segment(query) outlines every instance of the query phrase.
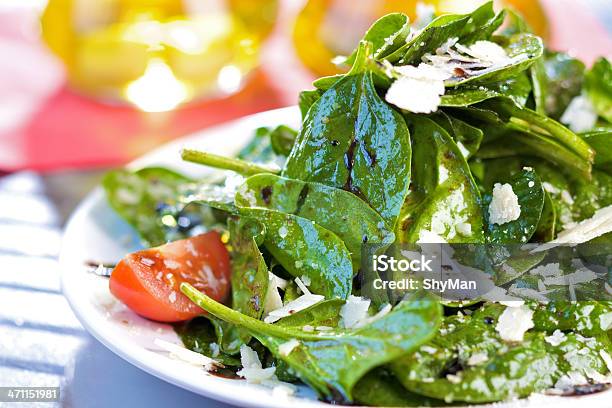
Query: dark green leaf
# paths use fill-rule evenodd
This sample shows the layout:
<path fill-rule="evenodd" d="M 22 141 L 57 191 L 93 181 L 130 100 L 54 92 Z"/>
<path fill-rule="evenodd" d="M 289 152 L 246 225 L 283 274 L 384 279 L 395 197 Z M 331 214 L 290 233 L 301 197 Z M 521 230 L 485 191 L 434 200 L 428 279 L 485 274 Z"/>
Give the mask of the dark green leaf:
<path fill-rule="evenodd" d="M 373 58 L 379 59 L 395 51 L 406 43 L 406 39 L 410 32 L 409 18 L 405 14 L 399 13 L 392 13 L 384 16 L 375 21 L 365 34 L 362 40 L 371 42 L 373 49 Z M 352 65 L 358 52 L 355 50 L 347 59 L 345 63 L 348 65 Z"/>
<path fill-rule="evenodd" d="M 330 231 L 316 224 L 310 220 L 290 214 L 261 208 L 241 208 L 239 211 L 242 216 L 253 218 L 265 225 L 265 233 L 264 244 L 266 248 L 280 264 L 294 277 L 307 276 L 311 281 L 310 290 L 314 293 L 323 295 L 327 298 L 339 298 L 346 299 L 351 292 L 353 273 L 351 257 L 349 252 L 340 238 Z"/>
<path fill-rule="evenodd" d="M 363 243 L 390 243 L 394 241 L 393 233 L 389 230 L 381 216 L 364 202 L 352 193 L 317 183 L 311 183 L 270 175 L 257 175 L 248 179 L 238 191 L 236 197 L 236 205 L 240 207 L 266 208 L 308 219 L 329 230 L 341 238 L 352 256 L 355 272 L 360 267 L 361 259 L 361 247 Z"/>
<path fill-rule="evenodd" d="M 477 106 L 497 113 L 506 126 L 497 126 L 497 131 L 509 132 L 515 140 L 509 144 L 516 142 L 525 146 L 519 154 L 528 154 L 529 149 L 535 149 L 534 154 L 540 155 L 562 166 L 568 166 L 577 170 L 584 177 L 588 179 L 590 175 L 591 165 L 595 154 L 587 143 L 574 133 L 559 123 L 547 117 L 526 108 L 521 108 L 504 98 L 495 98 L 485 101 Z M 508 147 L 509 151 L 513 149 L 521 150 L 520 146 L 513 145 Z"/>
<path fill-rule="evenodd" d="M 530 34 L 518 34 L 506 39 L 501 45 L 506 51 L 508 57 L 512 58 L 511 63 L 492 70 L 489 70 L 485 73 L 468 77 L 464 79 L 454 79 L 445 81 L 446 86 L 455 86 L 467 84 L 486 83 L 504 81 L 514 77 L 528 69 L 530 66 L 542 56 L 544 48 L 541 38 Z"/>
<path fill-rule="evenodd" d="M 176 325 L 175 330 L 186 348 L 193 351 L 214 359 L 227 366 L 241 366 L 240 360 L 220 351 L 214 326 L 208 318 L 204 317 L 199 317 L 190 321 Z"/>
<path fill-rule="evenodd" d="M 598 209 L 612 205 L 612 175 L 601 171 L 593 170 L 591 181 L 587 182 L 580 180 L 575 182 L 571 187 L 573 202 L 568 204 L 572 205 L 572 209 L 574 220 L 577 221 L 592 217 Z"/>
<path fill-rule="evenodd" d="M 295 142 L 297 135 L 297 131 L 285 125 L 278 125 L 270 134 L 270 140 L 271 146 L 273 150 L 277 155 L 284 156 L 288 156 Z"/>
<path fill-rule="evenodd" d="M 555 207 L 549 193 L 544 190 L 544 205 L 542 209 L 542 214 L 531 241 L 541 243 L 550 241 L 554 239 L 556 235 L 556 221 L 557 217 Z"/>
<path fill-rule="evenodd" d="M 232 273 L 231 277 L 232 299 L 232 308 L 248 316 L 258 319 L 262 317 L 268 283 L 268 269 L 262 255 L 259 250 L 255 237 L 263 234 L 263 227 L 252 220 L 240 218 L 231 218 L 228 220 L 230 233 L 231 259 Z M 229 354 L 236 354 L 242 344 L 248 343 L 250 339 L 250 334 L 235 327 L 222 327 L 224 334 L 221 338 L 220 344 L 223 351 Z"/>
<path fill-rule="evenodd" d="M 411 392 L 402 386 L 393 374 L 382 368 L 379 368 L 371 371 L 361 378 L 354 388 L 353 393 L 354 398 L 357 403 L 370 406 L 389 407 L 438 407 L 446 405 L 443 400 L 428 398 Z"/>
<path fill-rule="evenodd" d="M 442 97 L 440 106 L 445 107 L 461 107 L 468 106 L 496 97 L 504 96 L 509 98 L 515 103 L 520 106 L 524 106 L 531 91 L 531 85 L 527 77 L 521 74 L 503 81 L 483 84 L 467 84 L 452 88 L 448 88 Z"/>
<path fill-rule="evenodd" d="M 379 98 L 373 85 L 370 73 L 356 72 L 339 81 L 322 95 L 309 111 L 292 152 L 288 159 L 283 173 L 286 177 L 320 183 L 352 192 L 363 199 L 383 217 L 388 225 L 394 225 L 407 192 L 409 183 L 410 144 L 408 130 L 400 115 Z M 353 69 L 359 69 L 358 64 Z"/>
<path fill-rule="evenodd" d="M 612 303 L 601 301 L 582 301 L 578 302 L 562 301 L 551 302 L 536 309 L 533 317 L 535 329 L 545 331 L 551 333 L 557 330 L 565 331 L 569 330 L 573 330 L 586 336 L 593 336 L 604 334 L 608 331 L 602 324 L 601 317 L 612 313 Z M 607 321 L 604 319 L 603 324 Z"/>
<path fill-rule="evenodd" d="M 585 76 L 584 88 L 589 98 L 593 104 L 599 116 L 603 117 L 607 122 L 612 123 L 612 66 L 606 58 L 600 58 L 595 63 L 591 69 Z"/>
<path fill-rule="evenodd" d="M 595 157 L 594 166 L 612 174 L 612 127 L 608 128 L 601 128 L 585 133 L 581 134 L 582 138 L 592 147 L 595 152 Z"/>
<path fill-rule="evenodd" d="M 398 49 L 384 58 L 390 62 L 394 63 L 398 62 L 403 65 L 419 63 L 422 56 L 428 53 L 432 53 L 451 37 L 458 37 L 460 42 L 464 37 L 471 41 L 479 36 L 475 33 L 483 29 L 495 16 L 493 9 L 492 2 L 487 2 L 470 14 L 462 15 L 442 15 L 434 20 L 408 42 Z"/>
<path fill-rule="evenodd" d="M 499 180 L 500 184 L 506 182 L 511 185 L 513 191 L 518 198 L 518 202 L 520 206 L 520 215 L 518 219 L 500 225 L 490 223 L 489 218 L 489 211 L 485 211 L 485 221 L 487 225 L 487 241 L 494 243 L 507 243 L 528 242 L 536 230 L 541 216 L 544 203 L 544 190 L 539 178 L 533 170 L 529 169 L 524 170 L 508 179 L 503 179 Z M 492 199 L 492 195 L 490 193 L 483 196 L 483 205 L 488 209 Z"/>
<path fill-rule="evenodd" d="M 150 167 L 133 172 L 128 170 L 115 170 L 106 174 L 102 182 L 110 205 L 117 213 L 133 227 L 140 236 L 144 244 L 148 246 L 155 246 L 163 244 L 172 239 L 180 239 L 173 224 L 168 226 L 162 222 L 160 209 L 176 205 L 180 187 L 189 184 L 192 180 L 178 173 L 164 168 Z"/>
<path fill-rule="evenodd" d="M 403 242 L 416 242 L 422 230 L 431 231 L 450 242 L 483 242 L 483 220 L 479 193 L 468 166 L 460 150 L 445 130 L 430 119 L 415 115 L 408 115 L 406 120 L 413 135 L 413 185 L 402 210 L 402 215 L 395 235 Z M 458 224 L 466 224 L 470 229 L 469 234 L 462 235 L 457 229 Z"/>
<path fill-rule="evenodd" d="M 447 334 L 435 337 L 429 344 L 427 352 L 422 348 L 414 354 L 401 359 L 391 365 L 394 373 L 403 385 L 411 391 L 434 398 L 443 398 L 447 401 L 463 401 L 473 403 L 480 403 L 504 400 L 515 397 L 524 397 L 551 387 L 561 375 L 577 370 L 583 374 L 591 370 L 603 374 L 608 370 L 598 351 L 609 347 L 609 341 L 604 337 L 592 339 L 592 343 L 585 352 L 576 353 L 586 345 L 575 333 L 567 333 L 564 341 L 559 346 L 553 346 L 544 339 L 546 332 L 529 331 L 521 343 L 506 343 L 501 340 L 495 329 L 498 317 L 506 307 L 498 304 L 491 304 L 477 311 L 471 316 L 453 316 L 446 318 L 443 328 Z M 471 357 L 483 353 L 487 359 L 476 365 L 467 364 Z M 570 355 L 575 366 L 565 360 Z"/>
<path fill-rule="evenodd" d="M 546 114 L 553 118 L 558 120 L 565 111 L 573 98 L 579 95 L 581 91 L 585 73 L 585 67 L 582 62 L 564 53 L 553 53 L 547 52 L 544 57 L 544 65 L 546 76 Z"/>
<path fill-rule="evenodd" d="M 298 103 L 302 118 L 304 120 L 310 108 L 321 96 L 322 92 L 317 89 L 313 90 L 308 90 L 300 92 L 299 97 Z"/>
<path fill-rule="evenodd" d="M 448 134 L 452 136 L 453 139 L 466 159 L 474 155 L 478 150 L 483 138 L 483 131 L 461 120 L 448 115 L 442 112 L 437 115 L 431 117 L 439 125 L 445 129 Z"/>
<path fill-rule="evenodd" d="M 362 376 L 374 368 L 392 361 L 401 356 L 411 352 L 421 344 L 430 339 L 437 329 L 441 314 L 441 308 L 438 303 L 428 299 L 411 299 L 401 302 L 388 314 L 361 328 L 353 330 L 338 329 L 315 333 L 306 332 L 299 328 L 271 325 L 248 317 L 219 304 L 187 284 L 183 284 L 180 289 L 193 301 L 209 313 L 248 330 L 278 358 L 284 360 L 297 374 L 302 380 L 312 387 L 323 397 L 330 401 L 349 402 L 353 400 L 352 391 L 354 386 Z M 279 346 L 293 338 L 301 342 L 287 356 L 279 353 Z"/>
<path fill-rule="evenodd" d="M 247 161 L 265 164 L 266 163 L 274 162 L 276 158 L 275 152 L 272 149 L 270 137 L 271 129 L 266 127 L 259 127 L 255 132 L 251 140 L 247 144 L 246 146 L 241 149 L 236 158 Z"/>

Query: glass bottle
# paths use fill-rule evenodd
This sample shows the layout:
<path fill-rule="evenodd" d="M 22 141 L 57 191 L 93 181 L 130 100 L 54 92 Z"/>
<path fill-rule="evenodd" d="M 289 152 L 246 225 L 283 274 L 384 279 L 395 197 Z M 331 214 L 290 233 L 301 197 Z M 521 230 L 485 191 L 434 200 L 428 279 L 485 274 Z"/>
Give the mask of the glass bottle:
<path fill-rule="evenodd" d="M 43 38 L 49 47 L 65 64 L 69 83 L 76 91 L 108 101 L 127 101 L 146 111 L 166 111 L 195 98 L 211 98 L 233 93 L 240 89 L 247 74 L 256 67 L 260 45 L 272 28 L 277 10 L 277 0 L 50 0 L 41 18 Z"/>

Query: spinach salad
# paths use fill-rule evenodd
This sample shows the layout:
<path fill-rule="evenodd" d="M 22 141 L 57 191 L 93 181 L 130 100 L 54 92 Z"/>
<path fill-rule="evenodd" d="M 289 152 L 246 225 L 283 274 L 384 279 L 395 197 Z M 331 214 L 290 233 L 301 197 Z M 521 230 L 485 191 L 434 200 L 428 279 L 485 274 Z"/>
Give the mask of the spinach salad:
<path fill-rule="evenodd" d="M 507 9 L 496 14 L 489 2 L 467 15 L 442 15 L 416 29 L 402 13 L 389 14 L 374 22 L 354 52 L 343 60 L 348 73 L 316 79 L 313 89 L 299 94 L 302 128 L 260 128 L 235 159 L 187 149 L 181 153 L 184 160 L 225 170 L 224 174 L 197 181 L 162 167 L 109 172 L 103 183 L 111 206 L 135 228 L 148 248 L 215 230 L 230 255 L 229 296 L 214 296 L 186 279 L 170 300 L 187 302 L 196 311 L 174 327 L 187 348 L 211 360 L 212 370 L 222 366 L 248 381 L 293 392 L 293 384 L 305 384 L 325 402 L 379 406 L 435 406 L 490 402 L 527 397 L 535 392 L 576 395 L 604 390 L 612 380 L 611 252 L 603 263 L 604 283 L 591 293 L 578 280 L 569 286 L 550 278 L 549 270 L 576 273 L 564 263 L 546 263 L 541 256 L 522 264 L 504 257 L 506 265 L 488 272 L 505 292 L 509 281 L 519 282 L 524 293 L 564 293 L 545 302 L 529 296 L 515 303 L 489 301 L 485 297 L 454 303 L 421 291 L 367 297 L 362 290 L 362 249 L 365 244 L 384 250 L 399 243 L 417 248 L 422 243 L 484 244 L 560 243 L 612 245 L 612 67 L 604 57 L 589 67 L 567 54 L 546 49 L 520 17 Z M 181 270 L 166 260 L 166 268 Z"/>

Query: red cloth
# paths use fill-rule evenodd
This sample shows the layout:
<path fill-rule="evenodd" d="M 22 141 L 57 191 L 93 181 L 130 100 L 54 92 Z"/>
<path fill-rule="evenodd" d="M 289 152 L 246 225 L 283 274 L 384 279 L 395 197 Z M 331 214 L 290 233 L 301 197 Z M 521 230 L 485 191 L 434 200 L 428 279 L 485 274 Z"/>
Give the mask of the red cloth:
<path fill-rule="evenodd" d="M 299 90 L 308 87 L 312 78 L 297 62 L 286 33 L 288 27 L 280 27 L 262 54 L 263 67 L 253 74 L 246 88 L 238 94 L 223 100 L 196 103 L 173 112 L 165 113 L 143 113 L 127 106 L 110 106 L 81 96 L 66 88 L 60 64 L 46 50 L 35 35 L 36 13 L 23 9 L 0 10 L 0 171 L 13 171 L 27 168 L 44 171 L 66 168 L 119 165 L 131 160 L 163 142 L 195 131 L 210 125 L 253 113 L 296 103 Z M 609 55 L 612 48 L 610 38 L 604 27 L 584 7 L 571 0 L 546 0 L 544 4 L 552 22 L 552 47 L 559 49 L 569 49 L 590 63 L 597 55 Z M 278 20 L 290 23 L 291 18 L 282 18 Z"/>

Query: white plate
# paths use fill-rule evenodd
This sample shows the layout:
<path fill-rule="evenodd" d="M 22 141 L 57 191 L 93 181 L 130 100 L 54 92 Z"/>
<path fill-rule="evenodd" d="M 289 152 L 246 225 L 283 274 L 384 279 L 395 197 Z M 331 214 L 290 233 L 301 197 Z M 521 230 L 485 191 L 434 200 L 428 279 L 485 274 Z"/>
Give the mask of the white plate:
<path fill-rule="evenodd" d="M 62 284 L 64 293 L 79 320 L 88 331 L 111 350 L 132 364 L 153 375 L 178 386 L 208 397 L 242 406 L 286 408 L 289 401 L 273 395 L 270 389 L 237 380 L 225 379 L 211 375 L 199 368 L 170 358 L 152 342 L 157 338 L 180 343 L 171 326 L 148 321 L 137 316 L 114 299 L 108 291 L 108 280 L 86 273 L 84 265 L 86 261 L 107 262 L 113 263 L 128 253 L 139 248 L 137 238 L 131 228 L 116 215 L 107 204 L 102 189 L 96 188 L 77 208 L 68 223 L 65 231 L 60 259 L 62 267 Z M 201 149 L 220 154 L 233 155 L 247 142 L 257 127 L 284 124 L 299 127 L 300 116 L 297 108 L 292 107 L 265 112 L 207 130 L 165 145 L 131 164 L 132 169 L 150 165 L 163 165 L 192 176 L 200 176 L 212 171 L 202 166 L 182 162 L 179 155 L 180 149 L 186 147 Z M 558 408 L 578 404 L 576 397 L 559 397 L 537 396 L 530 399 L 495 405 L 495 408 L 552 405 Z M 330 407 L 315 400 L 312 392 L 301 386 L 296 398 L 291 399 L 291 407 Z M 612 392 L 603 393 L 580 397 L 580 403 L 590 407 L 612 407 Z"/>

